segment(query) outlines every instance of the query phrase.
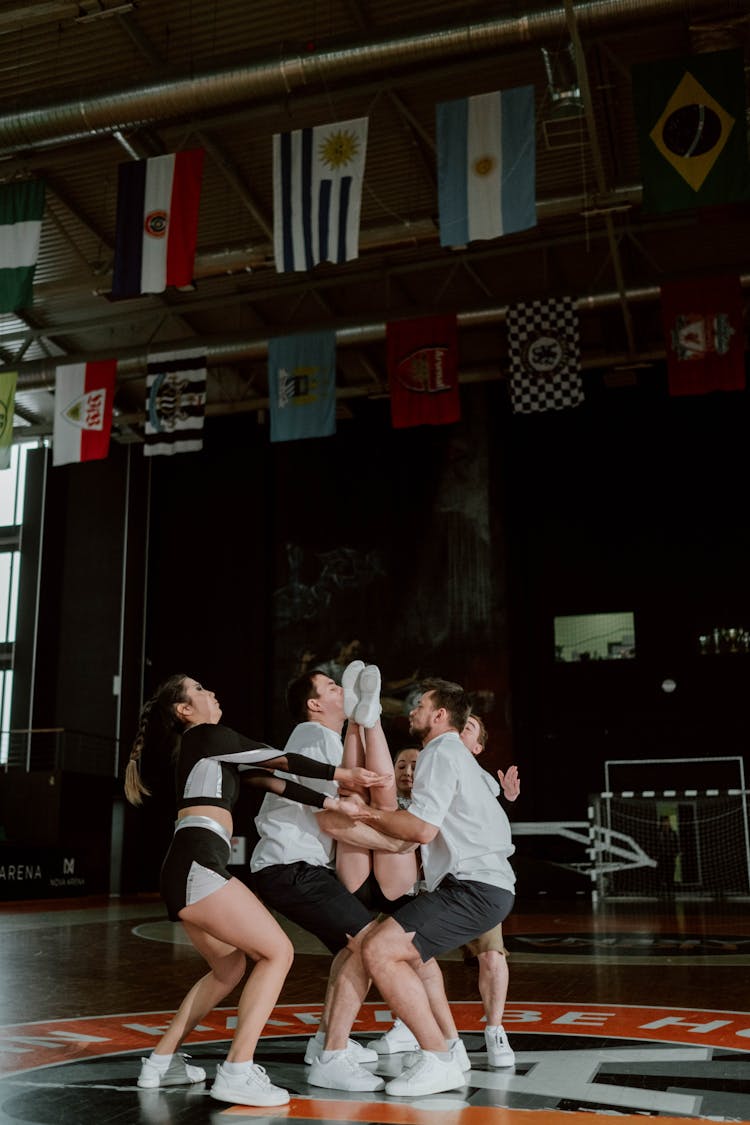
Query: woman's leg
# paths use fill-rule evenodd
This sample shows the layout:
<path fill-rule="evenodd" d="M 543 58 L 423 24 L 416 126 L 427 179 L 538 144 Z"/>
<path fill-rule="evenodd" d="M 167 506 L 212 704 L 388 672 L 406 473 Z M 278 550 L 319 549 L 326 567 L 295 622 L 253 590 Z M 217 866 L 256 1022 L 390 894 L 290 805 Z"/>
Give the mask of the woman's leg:
<path fill-rule="evenodd" d="M 369 876 L 372 864 L 372 853 L 367 849 L 339 840 L 336 849 L 336 870 L 338 878 L 350 892 L 355 893 L 366 881 Z M 365 765 L 365 754 L 360 725 L 349 719 L 344 742 L 342 765 L 348 768 Z"/>
<path fill-rule="evenodd" d="M 181 910 L 180 915 L 188 937 L 210 966 L 210 971 L 196 983 L 185 998 L 157 1049 L 157 1053 L 173 1053 L 187 1034 L 236 987 L 244 975 L 247 956 L 255 963 L 240 996 L 237 1026 L 228 1055 L 229 1062 L 240 1062 L 252 1060 L 257 1041 L 277 1000 L 293 959 L 293 946 L 271 914 L 242 882 L 233 877 L 225 886 Z"/>
<path fill-rule="evenodd" d="M 390 774 L 390 784 L 370 789 L 370 802 L 374 807 L 386 810 L 395 810 L 398 806 L 394 767 L 385 735 L 379 719 L 372 728 L 364 728 L 365 766 L 379 774 Z M 387 899 L 393 900 L 410 891 L 417 880 L 417 862 L 415 852 L 396 854 L 373 851 L 373 867 L 378 884 Z"/>

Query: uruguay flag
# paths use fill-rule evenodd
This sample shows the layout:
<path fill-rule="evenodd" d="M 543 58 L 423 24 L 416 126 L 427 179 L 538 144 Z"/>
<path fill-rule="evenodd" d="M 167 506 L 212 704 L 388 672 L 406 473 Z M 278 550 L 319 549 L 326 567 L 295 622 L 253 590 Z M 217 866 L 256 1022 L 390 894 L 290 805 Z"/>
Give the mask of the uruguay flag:
<path fill-rule="evenodd" d="M 368 120 L 363 118 L 273 135 L 274 196 L 274 253 L 277 272 L 310 270 L 321 261 L 340 263 L 358 258 L 362 184 L 365 162 Z"/>
<path fill-rule="evenodd" d="M 144 293 L 162 293 L 167 285 L 182 286 L 192 283 L 204 153 L 199 149 L 120 164 L 118 171 L 118 192 L 116 222 L 116 238 L 112 295 L 116 298 L 134 297 Z"/>
<path fill-rule="evenodd" d="M 440 236 L 441 245 L 449 247 L 466 246 L 470 241 L 490 239 L 527 229 L 536 225 L 535 181 L 535 119 L 533 86 L 527 86 L 437 104 L 438 181 Z"/>

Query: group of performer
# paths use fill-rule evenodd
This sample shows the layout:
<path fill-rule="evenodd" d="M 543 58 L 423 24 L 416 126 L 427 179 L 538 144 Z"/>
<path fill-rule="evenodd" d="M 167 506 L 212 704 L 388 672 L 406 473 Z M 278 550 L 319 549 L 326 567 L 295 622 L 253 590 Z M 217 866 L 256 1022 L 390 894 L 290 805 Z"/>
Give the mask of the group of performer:
<path fill-rule="evenodd" d="M 160 888 L 171 920 L 179 920 L 209 969 L 191 989 L 149 1058 L 143 1059 L 137 1085 L 142 1088 L 201 1082 L 207 1075 L 178 1050 L 189 1033 L 242 982 L 251 963 L 238 1003 L 236 1028 L 226 1060 L 218 1065 L 210 1094 L 220 1101 L 256 1106 L 284 1105 L 290 1098 L 253 1059 L 257 1041 L 279 997 L 293 958 L 292 944 L 266 906 L 318 937 L 333 955 L 320 1027 L 306 1046 L 307 1082 L 316 1087 L 414 1097 L 461 1088 L 471 1064 L 454 1023 L 437 957 L 463 945 L 478 959 L 480 992 L 485 1008 L 487 1057 L 491 1066 L 513 1066 L 514 1057 L 501 1023 L 508 978 L 500 925 L 513 907 L 515 878 L 508 860 L 513 851 L 509 821 L 497 799 L 501 786 L 475 761 L 487 735 L 461 686 L 441 679 L 425 680 L 409 719 L 411 733 L 422 749 L 411 760 L 412 783 L 400 789 L 380 720 L 380 670 L 357 659 L 345 668 L 340 685 L 323 671 L 306 671 L 290 684 L 286 698 L 296 724 L 283 752 L 223 727 L 217 696 L 186 675 L 171 676 L 144 707 L 125 778 L 126 797 L 136 805 L 148 794 L 138 766 L 142 755 L 173 751 L 178 810 L 174 836 L 162 868 Z M 260 836 L 251 858 L 252 890 L 229 872 L 234 807 L 244 782 L 267 791 L 255 822 Z M 398 1019 L 389 1032 L 366 1046 L 349 1035 L 372 982 Z M 411 1051 L 402 1072 L 387 1082 L 364 1064 L 377 1063 L 384 1053 Z M 507 799 L 516 799 L 520 785 L 516 768 L 497 773 Z"/>

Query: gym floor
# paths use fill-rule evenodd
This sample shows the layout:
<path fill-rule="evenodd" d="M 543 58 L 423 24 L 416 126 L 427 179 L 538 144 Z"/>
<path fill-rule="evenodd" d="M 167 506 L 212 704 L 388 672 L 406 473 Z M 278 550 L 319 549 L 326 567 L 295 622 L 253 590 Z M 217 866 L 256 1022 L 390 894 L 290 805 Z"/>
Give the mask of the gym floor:
<path fill-rule="evenodd" d="M 186 943 L 180 926 L 169 923 L 156 896 L 128 899 L 95 898 L 41 903 L 5 903 L 0 918 L 3 970 L 0 980 L 0 1125 L 220 1125 L 223 1121 L 369 1122 L 408 1125 L 518 1125 L 577 1125 L 574 1118 L 594 1114 L 622 1117 L 750 1121 L 750 913 L 747 902 L 689 903 L 670 899 L 594 907 L 588 899 L 519 901 L 505 928 L 510 955 L 510 989 L 504 1025 L 517 1055 L 515 1069 L 494 1071 L 487 1066 L 475 965 L 465 965 L 459 953 L 441 960 L 454 1013 L 473 1065 L 464 1090 L 424 1098 L 399 1100 L 383 1094 L 354 1094 L 310 1088 L 305 1081 L 304 1047 L 318 1020 L 330 959 L 321 945 L 303 932 L 287 926 L 298 954 L 257 1056 L 275 1082 L 290 1089 L 292 1101 L 280 1110 L 224 1106 L 207 1096 L 216 1063 L 225 1055 L 235 1016 L 236 995 L 195 1032 L 186 1049 L 210 1075 L 206 1084 L 152 1091 L 135 1087 L 140 1063 L 184 993 L 202 971 L 202 961 Z M 388 1028 L 392 1015 L 373 991 L 353 1031 L 364 1042 Z M 395 1056 L 378 1064 L 379 1073 L 396 1074 L 403 1057 Z"/>

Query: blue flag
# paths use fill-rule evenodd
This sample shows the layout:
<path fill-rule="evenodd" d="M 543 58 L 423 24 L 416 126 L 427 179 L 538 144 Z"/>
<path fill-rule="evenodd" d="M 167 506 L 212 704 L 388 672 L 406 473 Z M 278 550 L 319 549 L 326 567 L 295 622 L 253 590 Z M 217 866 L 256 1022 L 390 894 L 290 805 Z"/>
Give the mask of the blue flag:
<path fill-rule="evenodd" d="M 336 354 L 335 333 L 330 331 L 319 332 L 271 339 L 269 343 L 269 392 L 272 442 L 329 436 L 335 434 L 335 362 Z"/>
<path fill-rule="evenodd" d="M 463 246 L 472 241 L 490 239 L 528 229 L 536 224 L 535 175 L 535 119 L 533 86 L 526 86 L 437 104 L 437 132 L 440 241 L 443 246 Z"/>

